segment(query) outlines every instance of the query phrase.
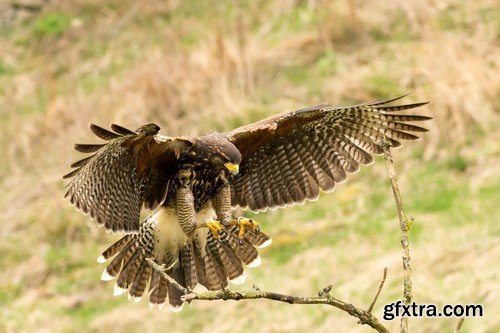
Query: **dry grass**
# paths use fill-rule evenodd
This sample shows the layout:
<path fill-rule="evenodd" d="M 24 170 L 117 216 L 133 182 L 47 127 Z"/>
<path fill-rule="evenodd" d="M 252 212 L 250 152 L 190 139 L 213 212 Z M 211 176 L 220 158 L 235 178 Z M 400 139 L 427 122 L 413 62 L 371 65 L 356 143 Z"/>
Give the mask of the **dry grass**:
<path fill-rule="evenodd" d="M 498 8 L 493 0 L 471 1 L 291 1 L 223 2 L 210 6 L 196 0 L 136 4 L 132 1 L 57 1 L 42 6 L 41 12 L 3 22 L 0 28 L 0 115 L 4 158 L 0 162 L 0 179 L 2 186 L 0 243 L 0 331 L 154 331 L 168 326 L 173 331 L 231 331 L 236 324 L 241 331 L 292 332 L 313 328 L 317 331 L 367 331 L 343 314 L 327 308 L 288 306 L 266 302 L 198 304 L 178 315 L 149 310 L 144 302 L 137 305 L 111 295 L 111 286 L 98 281 L 100 269 L 93 259 L 111 239 L 61 199 L 63 184 L 61 176 L 76 156 L 71 143 L 89 140 L 88 123 L 120 123 L 133 128 L 149 121 L 160 124 L 164 133 L 193 135 L 215 129 L 224 131 L 270 114 L 323 102 L 343 104 L 414 91 L 409 100 L 428 100 L 432 103 L 422 111 L 436 118 L 423 141 L 395 154 L 405 200 L 419 223 L 413 232 L 414 286 L 417 301 L 424 303 L 484 303 L 487 317 L 465 320 L 465 330 L 493 333 L 500 323 L 492 314 L 500 311 L 497 292 L 500 231 L 494 220 L 500 212 L 493 202 L 499 193 L 499 89 Z M 400 254 L 397 225 L 383 163 L 378 163 L 318 202 L 282 212 L 271 212 L 257 217 L 276 239 L 273 247 L 263 254 L 264 265 L 250 273 L 249 281 L 265 288 L 300 294 L 313 294 L 325 284 L 334 283 L 335 296 L 368 306 L 384 266 L 390 266 L 388 281 L 375 310 L 381 313 L 382 305 L 398 298 L 401 291 Z M 411 325 L 415 331 L 451 331 L 454 319 L 412 319 Z"/>

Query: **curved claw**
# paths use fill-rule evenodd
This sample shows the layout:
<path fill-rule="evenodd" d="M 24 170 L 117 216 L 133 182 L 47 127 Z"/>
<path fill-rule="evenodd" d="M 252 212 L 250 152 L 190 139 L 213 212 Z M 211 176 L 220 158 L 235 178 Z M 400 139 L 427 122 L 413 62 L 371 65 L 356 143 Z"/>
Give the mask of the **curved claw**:
<path fill-rule="evenodd" d="M 223 227 L 220 221 L 211 219 L 209 219 L 204 221 L 204 225 L 210 230 L 212 234 L 215 239 L 219 239 L 220 237 L 220 231 L 221 231 Z"/>
<path fill-rule="evenodd" d="M 239 217 L 237 222 L 239 226 L 239 230 L 238 237 L 241 239 L 245 238 L 244 237 L 245 231 L 247 228 L 257 233 L 260 232 L 260 228 L 259 224 L 252 219 L 250 219 L 243 217 Z"/>

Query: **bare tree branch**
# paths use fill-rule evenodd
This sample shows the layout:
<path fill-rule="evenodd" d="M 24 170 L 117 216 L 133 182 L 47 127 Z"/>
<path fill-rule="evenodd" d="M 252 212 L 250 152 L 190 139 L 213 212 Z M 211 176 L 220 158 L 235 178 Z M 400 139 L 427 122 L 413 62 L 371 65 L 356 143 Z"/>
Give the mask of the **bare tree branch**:
<path fill-rule="evenodd" d="M 394 168 L 392 155 L 390 149 L 391 143 L 385 139 L 381 146 L 382 146 L 392 189 L 400 222 L 401 236 L 401 244 L 403 251 L 403 257 L 402 255 L 404 280 L 403 285 L 403 300 L 404 304 L 410 304 L 412 299 L 412 287 L 411 274 L 410 255 L 408 234 L 414 219 L 408 219 L 405 214 L 402 201 L 401 194 L 398 183 L 395 168 Z M 400 325 L 401 332 L 406 333 L 408 332 L 408 318 L 403 316 Z"/>
<path fill-rule="evenodd" d="M 147 260 L 154 269 L 159 272 L 161 276 L 171 283 L 183 293 L 182 301 L 189 302 L 196 300 L 204 301 L 229 300 L 240 301 L 238 300 L 266 299 L 293 304 L 302 304 L 306 305 L 321 304 L 332 306 L 344 311 L 359 319 L 359 323 L 368 325 L 378 332 L 389 333 L 388 329 L 381 324 L 379 320 L 368 311 L 359 308 L 349 303 L 340 300 L 330 295 L 331 286 L 328 286 L 319 292 L 317 297 L 300 297 L 272 292 L 264 291 L 255 286 L 252 291 L 231 291 L 226 289 L 219 291 L 194 292 L 182 286 L 178 283 L 166 273 L 167 269 L 148 258 Z M 383 284 L 382 283 L 377 294 L 378 295 Z"/>
<path fill-rule="evenodd" d="M 461 317 L 458 321 L 454 330 L 454 333 L 459 333 L 463 324 L 465 318 L 463 317 Z"/>
<path fill-rule="evenodd" d="M 383 288 L 384 284 L 386 280 L 388 269 L 389 268 L 385 267 L 383 272 L 383 276 L 378 288 L 377 292 L 369 307 L 367 311 L 370 314 Z"/>

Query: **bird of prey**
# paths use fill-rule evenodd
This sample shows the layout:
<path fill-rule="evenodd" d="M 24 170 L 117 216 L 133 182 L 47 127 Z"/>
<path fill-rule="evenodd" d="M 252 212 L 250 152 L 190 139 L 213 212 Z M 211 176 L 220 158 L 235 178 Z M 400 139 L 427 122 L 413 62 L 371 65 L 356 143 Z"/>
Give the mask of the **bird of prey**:
<path fill-rule="evenodd" d="M 395 147 L 401 146 L 400 140 L 418 140 L 417 133 L 428 130 L 410 123 L 432 119 L 421 115 L 407 115 L 404 111 L 421 106 L 427 103 L 393 104 L 402 97 L 350 106 L 321 105 L 275 115 L 224 134 L 212 133 L 198 137 L 171 137 L 158 134 L 160 129 L 156 124 L 144 125 L 135 131 L 113 124 L 110 131 L 95 125 L 90 126 L 93 134 L 108 142 L 100 144 L 76 144 L 75 150 L 92 155 L 72 164 L 73 171 L 63 177 L 71 179 L 66 195 L 75 206 L 109 231 L 126 233 L 123 237 L 102 253 L 97 261 L 102 262 L 111 259 L 102 276 L 103 280 L 116 279 L 114 294 L 128 293 L 130 298 L 140 299 L 148 287 L 150 305 L 162 306 L 167 299 L 173 311 L 179 311 L 183 304 L 182 293 L 150 266 L 146 259 L 150 258 L 160 265 L 166 265 L 168 275 L 183 286 L 192 289 L 200 285 L 212 290 L 219 290 L 228 286 L 228 280 L 237 283 L 244 282 L 244 266 L 255 267 L 261 263 L 257 248 L 269 245 L 271 240 L 252 219 L 232 217 L 232 207 L 238 207 L 256 212 L 303 203 L 317 198 L 321 190 L 325 192 L 333 191 L 335 184 L 346 181 L 346 174 L 357 172 L 361 166 L 373 163 L 372 155 L 383 153 L 381 143 L 386 139 Z M 140 214 L 143 207 L 154 212 L 141 223 Z"/>

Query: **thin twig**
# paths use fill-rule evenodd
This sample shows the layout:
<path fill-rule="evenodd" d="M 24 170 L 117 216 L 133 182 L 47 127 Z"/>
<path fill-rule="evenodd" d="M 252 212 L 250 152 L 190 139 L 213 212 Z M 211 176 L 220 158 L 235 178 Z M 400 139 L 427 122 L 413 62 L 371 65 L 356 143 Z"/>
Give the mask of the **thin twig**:
<path fill-rule="evenodd" d="M 340 300 L 330 295 L 331 286 L 324 287 L 318 294 L 318 297 L 301 297 L 288 295 L 272 292 L 264 291 L 255 286 L 253 291 L 240 291 L 236 292 L 225 289 L 220 291 L 193 292 L 182 286 L 178 283 L 166 273 L 166 269 L 161 265 L 156 264 L 153 260 L 147 259 L 148 263 L 164 278 L 171 283 L 183 293 L 182 300 L 185 302 L 190 302 L 194 300 L 212 301 L 221 300 L 232 300 L 237 301 L 241 300 L 262 299 L 266 299 L 293 304 L 302 304 L 306 305 L 321 304 L 333 306 L 348 313 L 352 316 L 358 318 L 360 323 L 368 325 L 378 332 L 389 333 L 388 329 L 381 324 L 376 317 L 369 312 L 359 308 L 349 303 Z"/>
<path fill-rule="evenodd" d="M 166 273 L 175 263 L 171 265 L 171 266 L 167 268 L 163 265 L 160 265 L 156 263 L 150 258 L 146 258 L 146 260 L 152 267 L 154 269 L 159 272 L 162 276 L 164 278 L 171 284 L 175 286 L 178 290 L 185 294 L 187 294 L 191 292 L 186 288 L 181 285 L 174 279 L 167 274 Z"/>
<path fill-rule="evenodd" d="M 414 219 L 408 219 L 405 214 L 402 201 L 401 194 L 398 184 L 396 172 L 393 163 L 393 159 L 390 150 L 391 143 L 385 139 L 381 146 L 382 146 L 384 153 L 384 157 L 387 163 L 387 167 L 391 185 L 393 192 L 400 222 L 401 236 L 401 244 L 403 251 L 403 257 L 402 255 L 404 280 L 403 291 L 403 300 L 404 304 L 410 304 L 412 299 L 412 287 L 411 274 L 410 255 L 408 234 Z M 401 332 L 406 333 L 408 332 L 408 322 L 407 317 L 402 316 L 400 324 Z"/>
<path fill-rule="evenodd" d="M 385 267 L 383 272 L 383 276 L 378 288 L 377 292 L 369 307 L 367 311 L 370 314 L 381 292 L 383 287 L 386 280 L 388 269 L 389 268 Z"/>
<path fill-rule="evenodd" d="M 461 317 L 457 323 L 457 324 L 454 330 L 454 333 L 459 333 L 463 324 L 465 318 L 463 317 Z"/>

